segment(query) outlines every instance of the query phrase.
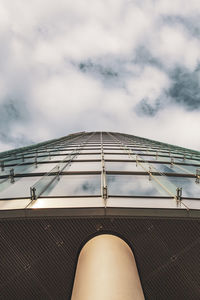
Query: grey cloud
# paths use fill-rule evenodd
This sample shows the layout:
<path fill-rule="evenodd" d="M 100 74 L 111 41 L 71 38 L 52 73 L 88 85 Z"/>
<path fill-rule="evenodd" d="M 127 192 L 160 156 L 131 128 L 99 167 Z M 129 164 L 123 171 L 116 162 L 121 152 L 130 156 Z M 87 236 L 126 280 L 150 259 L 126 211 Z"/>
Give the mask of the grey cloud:
<path fill-rule="evenodd" d="M 26 145 L 32 142 L 28 135 L 26 136 L 22 135 L 18 135 L 16 136 L 13 134 L 15 130 L 14 130 L 17 125 L 21 123 L 25 125 L 27 123 L 28 115 L 25 104 L 21 101 L 19 101 L 16 99 L 9 98 L 0 104 L 0 140 L 4 143 L 8 144 L 8 146 L 12 146 L 19 147 L 22 145 Z"/>
<path fill-rule="evenodd" d="M 105 87 L 117 87 L 124 88 L 126 79 L 129 77 L 129 73 L 131 73 L 126 70 L 126 66 L 127 62 L 130 63 L 131 59 L 130 57 L 126 57 L 114 56 L 112 57 L 109 56 L 105 57 L 99 57 L 94 59 L 90 59 L 85 61 L 80 61 L 78 64 L 73 62 L 72 64 L 77 67 L 79 71 L 88 75 L 102 82 Z"/>
<path fill-rule="evenodd" d="M 162 107 L 162 101 L 161 103 L 160 99 L 156 99 L 154 103 L 153 104 L 148 101 L 148 97 L 147 99 L 142 99 L 139 103 L 135 108 L 136 113 L 140 116 L 144 116 L 154 117 Z"/>
<path fill-rule="evenodd" d="M 164 67 L 158 58 L 154 57 L 151 53 L 149 49 L 147 49 L 147 47 L 143 45 L 140 45 L 136 50 L 135 48 L 134 57 L 131 62 L 134 64 L 139 65 L 144 67 L 145 66 L 150 65 L 154 66 L 159 69 L 163 70 L 164 68 Z"/>
<path fill-rule="evenodd" d="M 185 110 L 190 111 L 200 109 L 200 67 L 195 70 L 194 72 L 190 72 L 190 71 L 182 67 L 178 67 L 168 74 L 172 82 L 170 88 L 163 91 L 159 99 L 154 99 L 154 101 L 148 101 L 148 98 L 142 99 L 135 108 L 136 113 L 140 116 L 144 116 L 144 115 L 148 116 L 153 117 L 161 110 L 168 106 L 176 105 L 184 107 Z"/>
<path fill-rule="evenodd" d="M 100 74 L 107 79 L 111 78 L 119 76 L 118 75 L 118 73 L 116 71 L 109 67 L 105 67 L 99 64 L 95 64 L 90 61 L 86 62 L 81 62 L 79 65 L 79 69 L 83 72 L 87 72 L 96 73 Z"/>
<path fill-rule="evenodd" d="M 34 143 L 34 141 L 30 138 L 29 137 L 24 135 L 12 136 L 10 132 L 4 133 L 6 132 L 0 132 L 0 138 L 1 142 L 7 145 L 7 149 L 20 147 L 23 146 L 29 145 Z"/>
<path fill-rule="evenodd" d="M 198 38 L 200 37 L 200 26 L 199 17 L 189 18 L 177 15 L 173 16 L 168 15 L 167 17 L 166 15 L 161 17 L 161 22 L 165 23 L 172 26 L 176 25 L 180 25 L 191 35 Z"/>
<path fill-rule="evenodd" d="M 175 69 L 171 75 L 171 79 L 173 80 L 173 83 L 171 87 L 168 92 L 168 93 L 171 98 L 172 103 L 173 103 L 184 106 L 186 110 L 192 110 L 199 109 L 200 107 L 200 70 L 197 69 L 193 72 L 189 72 L 188 70 L 178 67 L 180 68 Z"/>

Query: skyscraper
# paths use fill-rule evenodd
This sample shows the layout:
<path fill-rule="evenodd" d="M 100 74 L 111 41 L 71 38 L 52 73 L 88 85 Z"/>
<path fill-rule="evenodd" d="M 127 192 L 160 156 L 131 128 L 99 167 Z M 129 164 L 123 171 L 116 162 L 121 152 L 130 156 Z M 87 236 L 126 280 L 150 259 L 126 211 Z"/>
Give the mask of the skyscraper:
<path fill-rule="evenodd" d="M 0 153 L 0 271 L 0 299 L 82 299 L 94 299 L 92 288 L 95 287 L 97 300 L 110 294 L 117 299 L 127 291 L 126 299 L 133 299 L 135 289 L 138 299 L 142 299 L 144 293 L 145 299 L 200 299 L 200 240 L 199 236 L 200 196 L 200 152 L 125 134 L 110 132 L 80 132 L 71 135 L 31 146 Z M 134 254 L 129 261 L 130 252 Z"/>

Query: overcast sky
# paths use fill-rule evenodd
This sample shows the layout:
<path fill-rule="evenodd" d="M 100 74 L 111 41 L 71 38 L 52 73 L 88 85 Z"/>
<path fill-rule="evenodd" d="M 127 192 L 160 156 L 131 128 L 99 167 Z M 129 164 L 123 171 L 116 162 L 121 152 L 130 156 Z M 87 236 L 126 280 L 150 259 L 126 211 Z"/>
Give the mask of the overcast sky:
<path fill-rule="evenodd" d="M 199 126 L 200 120 L 200 0 L 52 0 L 0 0 L 0 151 L 63 136 L 78 131 L 92 131 L 101 130 L 122 132 L 200 150 Z"/>

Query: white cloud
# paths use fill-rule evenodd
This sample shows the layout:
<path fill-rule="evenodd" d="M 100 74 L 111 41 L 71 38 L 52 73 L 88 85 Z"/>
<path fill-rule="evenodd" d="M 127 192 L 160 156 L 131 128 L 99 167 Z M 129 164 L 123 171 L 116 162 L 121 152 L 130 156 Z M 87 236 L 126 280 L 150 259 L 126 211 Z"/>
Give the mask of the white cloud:
<path fill-rule="evenodd" d="M 2 0 L 0 4 L 0 49 L 1 53 L 0 62 L 1 66 L 0 75 L 0 105 L 4 105 L 11 99 L 16 103 L 15 108 L 20 110 L 20 119 L 13 120 L 9 119 L 5 122 L 2 130 L 7 133 L 9 139 L 3 142 L 3 138 L 0 146 L 2 151 L 17 140 L 28 141 L 29 135 L 36 142 L 68 134 L 75 131 L 90 130 L 107 130 L 122 131 L 144 136 L 176 143 L 181 145 L 189 143 L 193 147 L 200 147 L 197 137 L 197 121 L 199 117 L 199 112 L 189 112 L 170 104 L 153 117 L 138 116 L 134 109 L 136 105 L 143 99 L 148 99 L 148 103 L 153 105 L 157 98 L 164 98 L 164 91 L 168 90 L 172 84 L 169 73 L 178 65 L 187 69 L 191 72 L 196 68 L 200 59 L 198 38 L 184 28 L 184 23 L 173 25 L 163 21 L 163 16 L 186 17 L 192 22 L 197 19 L 200 12 L 198 1 L 176 0 L 172 2 L 161 0 L 156 1 L 92 0 L 52 0 L 34 1 L 20 0 L 14 2 L 10 0 Z M 87 69 L 83 71 L 79 69 L 79 64 L 88 61 L 99 66 L 91 72 Z M 192 135 L 188 131 L 185 120 L 189 122 L 192 129 Z M 144 58 L 139 51 L 144 47 L 147 53 Z M 174 121 L 178 119 L 178 127 Z M 116 74 L 112 78 L 112 71 Z"/>
<path fill-rule="evenodd" d="M 136 104 L 143 99 L 148 99 L 148 102 L 152 104 L 155 100 L 161 96 L 162 96 L 163 90 L 168 88 L 170 85 L 170 81 L 168 76 L 162 71 L 157 68 L 150 66 L 146 66 L 145 68 L 141 70 L 140 74 L 138 74 L 132 78 L 130 78 L 127 82 L 127 88 L 134 100 L 135 105 Z"/>
<path fill-rule="evenodd" d="M 198 40 L 192 36 L 188 35 L 185 30 L 183 30 L 182 26 L 175 26 L 164 25 L 156 35 L 157 42 L 155 44 L 155 40 L 151 40 L 151 46 L 152 52 L 155 56 L 161 60 L 166 67 L 171 68 L 176 64 L 184 66 L 191 70 L 195 69 L 200 58 L 199 51 L 200 44 Z"/>
<path fill-rule="evenodd" d="M 156 1 L 155 7 L 156 11 L 156 13 L 160 14 L 177 15 L 186 16 L 191 15 L 195 15 L 200 12 L 199 0 L 189 0 L 191 1 L 183 0 L 177 0 L 173 1 L 159 0 L 160 1 Z"/>

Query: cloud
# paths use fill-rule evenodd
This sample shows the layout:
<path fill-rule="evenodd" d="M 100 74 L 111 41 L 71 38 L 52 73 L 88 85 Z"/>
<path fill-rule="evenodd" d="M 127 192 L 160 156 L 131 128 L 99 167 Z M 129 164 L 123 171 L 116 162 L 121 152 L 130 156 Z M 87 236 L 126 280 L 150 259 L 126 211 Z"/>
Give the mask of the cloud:
<path fill-rule="evenodd" d="M 0 146 L 2 151 L 8 148 L 23 146 L 28 144 L 62 136 L 73 132 L 87 130 L 110 130 L 130 133 L 168 142 L 173 142 L 200 149 L 200 144 L 198 140 L 197 121 L 200 117 L 199 104 L 199 65 L 200 61 L 199 44 L 199 21 L 200 10 L 198 1 L 176 0 L 172 2 L 161 0 L 140 1 L 122 0 L 67 0 L 20 1 L 2 0 L 0 4 L 0 68 Z M 193 131 L 191 135 L 185 122 L 187 118 Z M 179 122 L 177 127 L 175 120 Z"/>
<path fill-rule="evenodd" d="M 190 72 L 186 69 L 176 68 L 171 76 L 173 81 L 172 87 L 169 90 L 169 94 L 172 99 L 172 101 L 176 103 L 177 104 L 183 105 L 186 109 L 191 111 L 193 110 L 200 109 L 200 68 L 196 69 L 194 72 Z"/>

